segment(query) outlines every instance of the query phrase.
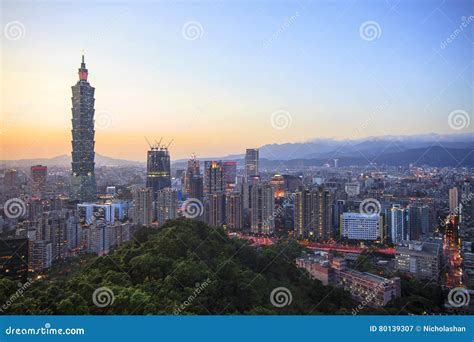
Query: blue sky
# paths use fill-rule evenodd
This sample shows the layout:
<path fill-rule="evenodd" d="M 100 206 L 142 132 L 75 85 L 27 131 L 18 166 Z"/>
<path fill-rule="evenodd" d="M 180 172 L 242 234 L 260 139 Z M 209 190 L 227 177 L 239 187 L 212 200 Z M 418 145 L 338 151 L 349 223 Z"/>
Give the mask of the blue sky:
<path fill-rule="evenodd" d="M 204 155 L 241 153 L 245 148 L 272 143 L 294 142 L 323 137 L 350 138 L 389 134 L 456 133 L 448 123 L 448 115 L 455 110 L 464 110 L 472 120 L 474 77 L 474 18 L 473 2 L 462 1 L 143 1 L 20 2 L 3 1 L 1 19 L 3 27 L 12 22 L 21 22 L 24 31 L 21 39 L 11 41 L 4 32 L 2 39 L 2 117 L 7 120 L 2 138 L 3 149 L 28 158 L 34 152 L 24 148 L 42 140 L 41 157 L 70 152 L 70 86 L 76 82 L 81 51 L 85 51 L 91 82 L 96 88 L 96 112 L 101 112 L 102 124 L 96 134 L 98 153 L 141 160 L 145 145 L 143 136 L 173 138 L 176 158 L 195 152 Z M 360 29 L 367 21 L 378 24 L 376 40 L 368 40 L 361 36 Z M 189 40 L 183 34 L 183 26 L 190 22 L 198 23 L 199 39 Z M 283 128 L 271 118 L 274 112 L 284 113 Z M 474 122 L 460 131 L 473 131 Z M 454 33 L 453 42 L 440 46 Z M 467 25 L 457 33 L 464 19 Z"/>

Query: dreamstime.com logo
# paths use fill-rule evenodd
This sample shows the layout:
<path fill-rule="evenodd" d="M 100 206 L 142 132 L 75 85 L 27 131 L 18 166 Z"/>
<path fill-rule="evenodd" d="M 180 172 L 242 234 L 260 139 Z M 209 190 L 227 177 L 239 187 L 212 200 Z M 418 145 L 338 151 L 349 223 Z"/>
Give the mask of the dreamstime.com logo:
<path fill-rule="evenodd" d="M 9 326 L 9 327 L 5 329 L 5 334 L 8 335 L 85 335 L 85 329 L 81 328 L 53 328 L 50 323 L 44 323 L 44 327 L 36 328 L 17 328 Z"/>
<path fill-rule="evenodd" d="M 26 210 L 27 210 L 26 204 L 22 199 L 18 198 L 11 198 L 6 201 L 3 206 L 4 213 L 7 218 L 13 219 L 17 219 L 22 217 L 26 214 Z"/>
<path fill-rule="evenodd" d="M 469 291 L 465 288 L 459 287 L 457 287 L 450 290 L 448 296 L 448 302 L 450 306 L 458 308 L 469 305 L 470 301 L 470 295 Z"/>
<path fill-rule="evenodd" d="M 274 289 L 273 289 L 271 293 L 270 294 L 270 301 L 272 305 L 278 308 L 281 308 L 290 305 L 292 302 L 292 294 L 290 290 L 288 288 L 284 287 L 278 287 Z"/>
<path fill-rule="evenodd" d="M 203 204 L 199 199 L 195 198 L 190 198 L 186 200 L 182 204 L 181 208 L 183 215 L 187 218 L 196 218 L 202 215 L 203 213 L 204 208 Z"/>
<path fill-rule="evenodd" d="M 184 23 L 182 27 L 182 35 L 184 39 L 192 41 L 200 39 L 203 35 L 204 31 L 203 27 L 201 23 L 197 21 L 189 21 L 185 23 Z"/>
<path fill-rule="evenodd" d="M 6 24 L 4 28 L 4 35 L 8 40 L 13 41 L 19 40 L 25 37 L 26 33 L 26 30 L 24 24 L 19 21 L 11 21 Z"/>
<path fill-rule="evenodd" d="M 284 110 L 277 110 L 271 114 L 271 124 L 274 129 L 278 130 L 282 130 L 290 127 L 292 122 L 292 117 L 290 113 L 288 111 Z"/>
<path fill-rule="evenodd" d="M 454 130 L 461 130 L 466 128 L 469 127 L 470 123 L 470 119 L 469 115 L 466 111 L 459 109 L 451 112 L 448 117 L 448 123 L 450 127 Z"/>
<path fill-rule="evenodd" d="M 375 215 L 380 213 L 381 211 L 381 205 L 379 201 L 373 198 L 367 198 L 369 199 L 365 199 L 360 203 L 359 210 L 361 214 Z"/>
<path fill-rule="evenodd" d="M 380 38 L 381 36 L 382 31 L 380 26 L 378 22 L 374 21 L 367 21 L 363 23 L 362 23 L 359 28 L 359 33 L 361 38 L 367 41 L 373 41 Z"/>
<path fill-rule="evenodd" d="M 197 297 L 213 282 L 210 278 L 207 278 L 204 282 L 195 284 L 195 288 L 193 292 L 178 308 L 173 311 L 174 315 L 180 315 L 182 311 L 192 304 Z"/>
<path fill-rule="evenodd" d="M 101 287 L 96 289 L 93 293 L 92 298 L 93 303 L 98 307 L 102 308 L 113 304 L 115 297 L 113 292 L 110 288 L 106 287 Z"/>

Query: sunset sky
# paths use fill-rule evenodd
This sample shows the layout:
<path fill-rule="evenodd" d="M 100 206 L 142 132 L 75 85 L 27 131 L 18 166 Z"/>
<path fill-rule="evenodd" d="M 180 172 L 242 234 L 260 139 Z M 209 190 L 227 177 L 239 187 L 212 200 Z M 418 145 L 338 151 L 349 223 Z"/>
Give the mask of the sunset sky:
<path fill-rule="evenodd" d="M 390 134 L 453 133 L 473 131 L 474 44 L 474 8 L 470 1 L 349 1 L 301 1 L 100 1 L 62 2 L 1 1 L 1 140 L 0 159 L 50 157 L 71 153 L 71 86 L 77 82 L 81 55 L 84 50 L 91 85 L 96 88 L 96 152 L 111 157 L 144 161 L 148 145 L 144 138 L 174 140 L 171 150 L 172 159 L 185 158 L 194 152 L 199 156 L 214 156 L 243 153 L 246 148 L 272 143 L 299 142 L 321 137 L 352 138 Z M 453 130 L 448 123 L 448 114 L 455 110 L 463 110 L 470 114 L 471 125 L 460 131 Z M 375 22 L 376 38 L 362 30 L 366 22 Z"/>

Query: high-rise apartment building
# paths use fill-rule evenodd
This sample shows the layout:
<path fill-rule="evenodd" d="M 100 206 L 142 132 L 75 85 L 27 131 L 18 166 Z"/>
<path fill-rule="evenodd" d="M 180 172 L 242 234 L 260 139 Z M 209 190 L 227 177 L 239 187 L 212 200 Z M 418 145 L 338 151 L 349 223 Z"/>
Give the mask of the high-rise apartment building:
<path fill-rule="evenodd" d="M 227 185 L 236 183 L 237 171 L 237 162 L 233 161 L 224 161 L 223 164 L 225 179 L 226 186 Z"/>
<path fill-rule="evenodd" d="M 232 192 L 226 194 L 226 206 L 225 204 L 226 212 L 226 223 L 228 228 L 231 229 L 238 230 L 243 228 L 243 215 L 242 194 L 238 192 Z"/>
<path fill-rule="evenodd" d="M 159 226 L 163 225 L 167 220 L 175 219 L 177 217 L 178 203 L 178 195 L 176 189 L 169 188 L 165 188 L 157 192 L 156 209 L 156 215 Z"/>
<path fill-rule="evenodd" d="M 31 167 L 31 174 L 32 188 L 32 192 L 35 194 L 39 194 L 43 191 L 46 184 L 47 178 L 47 166 L 37 165 Z"/>
<path fill-rule="evenodd" d="M 187 197 L 194 197 L 190 195 L 191 191 L 191 187 L 192 179 L 195 176 L 199 176 L 200 174 L 200 166 L 199 159 L 198 161 L 193 153 L 191 160 L 190 158 L 187 163 L 187 168 L 185 173 L 184 182 L 184 187 L 185 193 Z"/>
<path fill-rule="evenodd" d="M 457 187 L 452 187 L 454 188 L 449 189 L 449 210 L 451 214 L 459 214 L 459 192 Z"/>
<path fill-rule="evenodd" d="M 79 81 L 72 88 L 72 188 L 73 186 L 72 198 L 82 202 L 90 202 L 95 200 L 97 194 L 95 174 L 94 149 L 95 144 L 94 137 L 95 133 L 94 126 L 94 93 L 95 89 L 88 83 L 88 72 L 83 55 L 81 66 L 78 71 L 79 77 Z"/>
<path fill-rule="evenodd" d="M 153 216 L 153 190 L 150 188 L 136 188 L 132 191 L 133 199 L 133 219 L 134 223 L 140 225 L 149 226 L 152 224 Z"/>
<path fill-rule="evenodd" d="M 396 244 L 404 240 L 409 239 L 409 220 L 408 211 L 404 208 L 397 204 L 394 204 L 391 209 L 390 212 L 388 228 L 392 243 Z"/>
<path fill-rule="evenodd" d="M 332 220 L 333 196 L 331 192 L 327 189 L 320 187 L 309 190 L 301 188 L 295 192 L 294 207 L 294 223 L 296 236 L 299 238 L 313 238 L 328 239 L 333 237 Z"/>
<path fill-rule="evenodd" d="M 226 205 L 225 200 L 225 196 L 224 192 L 216 192 L 205 195 L 204 214 L 205 222 L 212 226 L 222 226 L 225 222 L 225 216 L 226 212 L 225 205 Z"/>
<path fill-rule="evenodd" d="M 274 214 L 275 208 L 275 199 L 273 193 L 273 188 L 268 184 L 261 184 L 257 185 L 253 185 L 251 189 L 251 230 L 253 233 L 266 234 L 266 235 L 274 233 L 275 225 L 275 218 Z"/>
<path fill-rule="evenodd" d="M 221 161 L 205 161 L 204 168 L 204 194 L 210 194 L 218 192 L 223 192 L 225 189 L 225 176 L 223 164 Z"/>

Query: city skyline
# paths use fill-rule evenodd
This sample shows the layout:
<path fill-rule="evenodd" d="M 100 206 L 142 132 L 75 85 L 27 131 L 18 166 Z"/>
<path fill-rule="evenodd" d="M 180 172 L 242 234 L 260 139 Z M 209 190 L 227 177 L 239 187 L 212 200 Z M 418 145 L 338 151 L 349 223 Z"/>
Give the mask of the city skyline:
<path fill-rule="evenodd" d="M 187 158 L 193 151 L 199 156 L 220 156 L 243 153 L 245 148 L 274 143 L 300 142 L 316 138 L 358 138 L 370 136 L 434 133 L 472 133 L 472 124 L 455 131 L 448 123 L 449 114 L 457 110 L 465 111 L 469 121 L 472 110 L 472 51 L 469 46 L 472 28 L 468 2 L 438 6 L 434 3 L 390 5 L 386 3 L 373 5 L 367 13 L 367 4 L 356 5 L 340 2 L 331 6 L 318 6 L 312 3 L 279 3 L 270 9 L 259 4 L 206 4 L 208 11 L 203 14 L 197 4 L 188 4 L 185 11 L 176 3 L 146 3 L 138 9 L 125 4 L 111 8 L 104 4 L 86 4 L 79 11 L 87 16 L 88 25 L 79 25 L 82 16 L 71 10 L 72 4 L 22 3 L 4 2 L 2 7 L 6 24 L 16 23 L 20 36 L 15 36 L 5 27 L 2 37 L 2 116 L 1 153 L 3 159 L 39 158 L 70 154 L 70 85 L 75 79 L 74 72 L 83 47 L 92 72 L 90 78 L 96 89 L 96 152 L 110 157 L 144 161 L 147 147 L 144 136 L 173 139 L 172 159 Z M 375 34 L 363 31 L 366 23 Z M 45 16 L 37 16 L 37 11 L 43 11 Z M 397 68 L 391 67 L 395 57 Z"/>

